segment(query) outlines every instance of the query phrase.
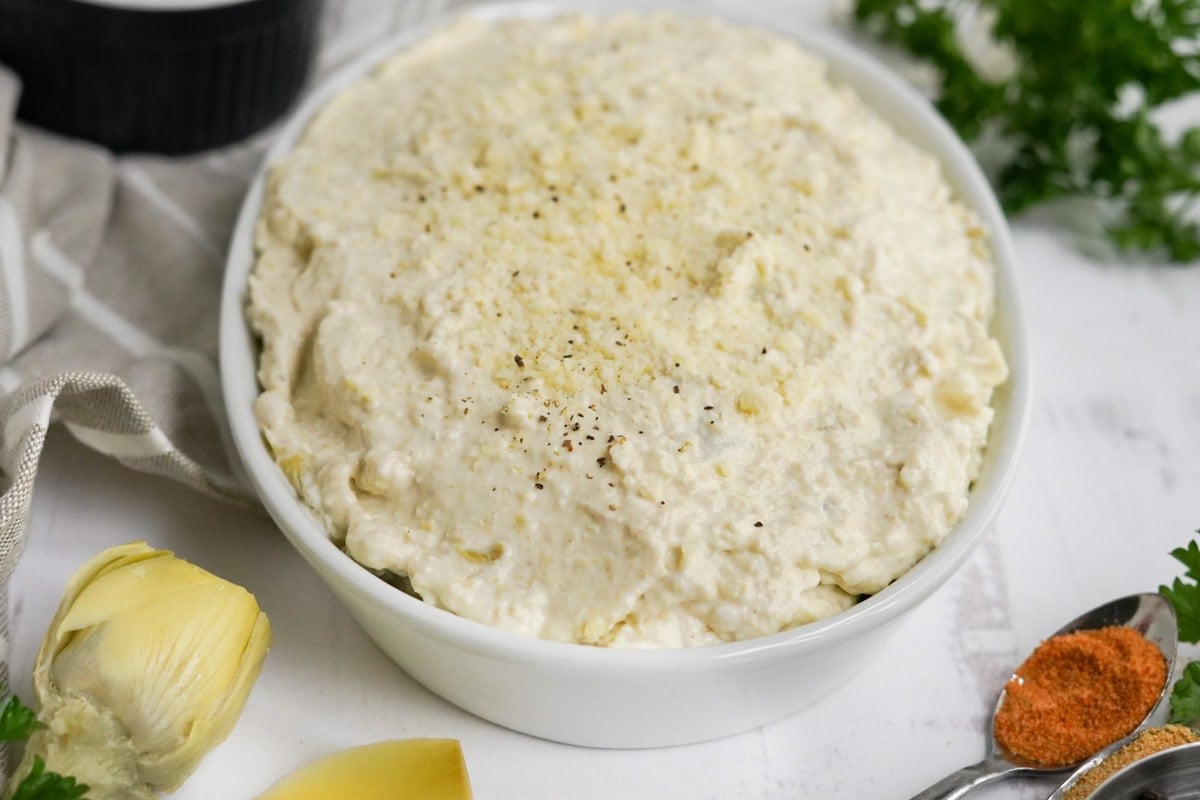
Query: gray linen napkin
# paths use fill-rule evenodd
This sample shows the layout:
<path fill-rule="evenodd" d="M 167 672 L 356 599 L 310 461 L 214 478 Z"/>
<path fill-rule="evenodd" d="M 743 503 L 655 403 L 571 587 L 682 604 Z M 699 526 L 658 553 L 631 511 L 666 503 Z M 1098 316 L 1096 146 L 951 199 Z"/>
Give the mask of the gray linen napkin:
<path fill-rule="evenodd" d="M 8 482 L 0 499 L 0 691 L 7 692 L 7 585 L 23 550 L 34 484 L 47 428 L 59 421 L 76 439 L 134 469 L 168 476 L 203 492 L 240 503 L 253 503 L 231 447 L 219 387 L 217 360 L 218 302 L 225 253 L 242 197 L 270 141 L 270 130 L 240 145 L 191 157 L 115 156 L 95 146 L 47 134 L 13 121 L 20 84 L 0 65 L 0 468 Z M 319 71 L 324 72 L 388 35 L 455 6 L 467 5 L 466 0 L 330 0 L 325 14 Z"/>

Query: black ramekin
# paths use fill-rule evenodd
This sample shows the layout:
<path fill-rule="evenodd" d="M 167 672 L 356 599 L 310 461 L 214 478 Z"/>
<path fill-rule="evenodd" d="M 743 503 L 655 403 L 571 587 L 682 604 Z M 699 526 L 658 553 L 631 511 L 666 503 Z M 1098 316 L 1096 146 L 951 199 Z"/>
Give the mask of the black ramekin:
<path fill-rule="evenodd" d="M 18 114 L 21 118 L 48 129 L 98 142 L 118 152 L 139 151 L 176 154 L 196 152 L 239 140 L 273 122 L 290 107 L 307 80 L 315 55 L 322 0 L 212 0 L 201 7 L 181 8 L 167 0 L 154 7 L 121 5 L 119 0 L 0 0 L 0 59 L 20 76 L 23 86 Z"/>

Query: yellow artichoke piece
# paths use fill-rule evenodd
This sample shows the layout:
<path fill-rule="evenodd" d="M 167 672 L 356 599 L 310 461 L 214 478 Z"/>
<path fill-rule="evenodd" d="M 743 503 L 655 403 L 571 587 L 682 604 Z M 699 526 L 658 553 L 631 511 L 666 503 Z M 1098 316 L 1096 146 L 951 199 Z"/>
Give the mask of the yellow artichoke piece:
<path fill-rule="evenodd" d="M 150 800 L 159 791 L 174 791 L 194 769 L 206 753 L 229 734 L 242 710 L 270 643 L 270 625 L 250 592 L 164 551 L 136 542 L 105 550 L 72 575 L 37 657 L 33 679 L 39 719 L 47 726 L 30 737 L 24 758 L 9 786 L 16 786 L 39 755 L 48 769 L 89 784 L 88 800 Z"/>
<path fill-rule="evenodd" d="M 459 741 L 445 739 L 413 739 L 381 742 L 337 752 L 300 768 L 261 795 L 256 800 L 409 800 L 471 800 L 472 795 Z"/>

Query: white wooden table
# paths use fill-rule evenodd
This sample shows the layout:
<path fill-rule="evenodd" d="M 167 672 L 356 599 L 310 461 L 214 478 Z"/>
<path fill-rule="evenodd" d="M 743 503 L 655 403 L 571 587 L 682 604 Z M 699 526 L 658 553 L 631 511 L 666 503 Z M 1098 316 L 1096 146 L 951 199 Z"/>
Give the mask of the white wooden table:
<path fill-rule="evenodd" d="M 1076 613 L 1110 597 L 1155 589 L 1179 572 L 1167 552 L 1189 540 L 1200 523 L 1200 267 L 1172 269 L 1093 262 L 1081 254 L 1047 220 L 1024 220 L 1015 225 L 1020 281 L 1035 358 L 1036 401 L 1031 434 L 1012 493 L 985 543 L 956 578 L 922 607 L 852 684 L 789 719 L 737 737 L 705 744 L 657 751 L 592 751 L 545 742 L 496 727 L 448 705 L 413 682 L 374 647 L 265 517 L 197 496 L 169 482 L 133 473 L 82 448 L 61 431 L 53 432 L 37 487 L 30 543 L 14 582 L 13 683 L 28 701 L 33 657 L 68 574 L 101 548 L 140 538 L 175 552 L 253 590 L 272 620 L 276 641 L 238 727 L 175 796 L 179 800 L 248 799 L 300 764 L 336 749 L 387 738 L 434 736 L 461 739 L 477 797 L 498 800 L 537 798 L 695 800 L 718 798 L 903 800 L 952 769 L 982 757 L 989 711 L 1007 674 L 1039 640 Z M 762 2 L 764 13 L 784 13 L 822 24 L 828 2 Z M 981 798 L 1035 798 L 1047 794 L 1045 785 L 1013 782 L 972 795 Z M 368 27 L 379 1 L 346 0 L 340 12 Z"/>

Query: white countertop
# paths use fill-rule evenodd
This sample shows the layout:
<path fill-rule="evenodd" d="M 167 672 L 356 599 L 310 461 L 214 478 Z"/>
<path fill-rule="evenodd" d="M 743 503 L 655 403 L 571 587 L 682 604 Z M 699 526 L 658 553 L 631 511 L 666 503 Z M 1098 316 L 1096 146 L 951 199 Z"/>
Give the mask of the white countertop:
<path fill-rule="evenodd" d="M 239 725 L 175 796 L 178 800 L 249 799 L 300 764 L 337 749 L 387 738 L 448 737 L 461 739 L 475 792 L 481 798 L 654 798 L 658 800 L 719 798 L 903 800 L 950 771 L 982 757 L 988 716 L 1006 675 L 1041 638 L 1081 611 L 1111 597 L 1155 589 L 1180 573 L 1167 552 L 1189 540 L 1200 525 L 1200 266 L 1184 269 L 1090 262 L 1048 220 L 1024 219 L 1014 224 L 1021 287 L 1035 359 L 1035 405 L 1030 436 L 1012 492 L 984 544 L 955 579 L 924 604 L 851 684 L 791 718 L 736 737 L 700 745 L 653 751 L 598 751 L 553 744 L 502 729 L 456 709 L 420 687 L 377 650 L 265 516 L 193 494 L 170 482 L 127 470 L 80 446 L 59 429 L 52 433 L 37 486 L 29 543 L 13 584 L 12 680 L 27 701 L 33 657 L 69 574 L 97 551 L 133 539 L 146 539 L 251 589 L 272 620 L 275 642 Z M 970 796 L 1029 800 L 1047 795 L 1048 785 L 1013 780 Z M 827 3 L 763 2 L 767 11 L 820 20 Z"/>

